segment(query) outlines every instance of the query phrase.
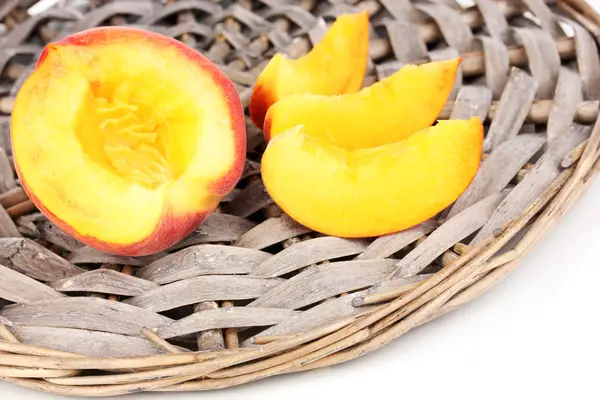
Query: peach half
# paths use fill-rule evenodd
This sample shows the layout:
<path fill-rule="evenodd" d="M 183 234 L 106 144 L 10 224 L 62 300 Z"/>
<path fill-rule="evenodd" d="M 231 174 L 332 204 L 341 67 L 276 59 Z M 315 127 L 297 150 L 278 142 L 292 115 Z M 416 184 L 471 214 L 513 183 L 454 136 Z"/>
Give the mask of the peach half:
<path fill-rule="evenodd" d="M 45 48 L 34 70 L 18 93 L 12 115 L 12 139 L 15 163 L 22 184 L 35 205 L 60 228 L 88 245 L 109 253 L 134 256 L 154 253 L 169 247 L 192 232 L 218 204 L 221 197 L 231 191 L 242 173 L 245 157 L 245 125 L 242 105 L 234 86 L 218 68 L 198 52 L 171 38 L 137 29 L 105 27 L 93 29 L 72 35 Z"/>
<path fill-rule="evenodd" d="M 269 107 L 278 101 L 293 94 L 308 93 L 330 95 L 357 92 L 361 87 L 367 67 L 369 31 L 369 17 L 367 11 L 361 13 L 340 15 L 310 52 L 298 59 L 290 59 L 279 53 L 275 54 L 259 76 L 254 87 L 249 106 L 249 113 L 252 120 L 257 127 L 262 130 L 265 116 Z"/>
<path fill-rule="evenodd" d="M 327 235 L 351 238 L 372 237 L 400 231 L 416 225 L 434 216 L 455 201 L 470 184 L 479 167 L 483 138 L 483 125 L 477 117 L 470 120 L 440 121 L 437 125 L 421 130 L 403 141 L 367 149 L 347 150 L 306 132 L 302 126 L 297 126 L 274 138 L 268 145 L 262 160 L 262 178 L 268 192 L 276 203 L 295 220 L 311 229 Z"/>
<path fill-rule="evenodd" d="M 325 138 L 335 145 L 350 149 L 370 148 L 402 140 L 417 131 L 431 126 L 443 108 L 450 94 L 461 58 L 432 62 L 420 65 L 406 65 L 394 74 L 356 93 L 334 96 L 310 94 L 294 95 L 281 100 L 269 109 L 264 124 L 264 132 L 267 140 L 297 125 L 304 125 L 309 134 Z"/>

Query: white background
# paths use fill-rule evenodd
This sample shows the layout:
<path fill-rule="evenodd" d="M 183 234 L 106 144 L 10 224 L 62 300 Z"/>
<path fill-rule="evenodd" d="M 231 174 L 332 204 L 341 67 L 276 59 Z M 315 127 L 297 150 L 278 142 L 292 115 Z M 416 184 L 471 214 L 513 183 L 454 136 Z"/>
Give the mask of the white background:
<path fill-rule="evenodd" d="M 463 400 L 522 399 L 600 399 L 598 380 L 600 357 L 599 291 L 600 277 L 600 178 L 590 188 L 512 275 L 478 299 L 439 319 L 418 328 L 376 352 L 344 364 L 321 370 L 272 378 L 234 388 L 211 392 L 168 394 L 169 398 L 177 400 L 202 399 L 238 400 L 271 399 L 301 400 L 338 399 L 459 399 Z M 59 397 L 0 383 L 0 399 L 55 399 Z M 140 394 L 123 397 L 133 400 L 156 399 L 166 394 Z"/>
<path fill-rule="evenodd" d="M 301 400 L 338 399 L 449 399 L 473 400 L 554 398 L 584 400 L 600 400 L 600 388 L 597 383 L 600 370 L 600 261 L 600 183 L 598 178 L 588 191 L 512 275 L 480 298 L 437 320 L 420 327 L 374 353 L 335 367 L 298 374 L 277 377 L 225 390 L 199 393 L 149 394 L 130 395 L 122 398 L 134 400 L 155 399 L 165 396 L 177 400 L 201 399 L 237 400 L 272 399 Z M 20 399 L 44 400 L 61 398 L 0 382 L 0 400 Z"/>

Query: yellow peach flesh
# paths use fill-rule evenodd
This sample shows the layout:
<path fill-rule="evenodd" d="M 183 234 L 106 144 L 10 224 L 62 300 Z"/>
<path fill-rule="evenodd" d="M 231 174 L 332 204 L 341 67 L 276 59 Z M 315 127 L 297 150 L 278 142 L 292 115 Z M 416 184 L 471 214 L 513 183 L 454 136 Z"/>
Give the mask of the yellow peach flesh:
<path fill-rule="evenodd" d="M 344 14 L 339 16 L 322 38 L 309 53 L 297 59 L 290 59 L 279 53 L 274 56 L 257 79 L 250 102 L 250 116 L 257 127 L 262 128 L 265 115 L 270 106 L 280 100 L 294 94 L 307 93 L 330 95 L 356 92 L 360 89 L 365 74 L 368 54 L 369 26 L 369 19 L 367 11 L 356 14 Z"/>
<path fill-rule="evenodd" d="M 49 45 L 35 70 L 19 92 L 12 116 L 12 137 L 16 163 L 24 185 L 34 201 L 59 223 L 81 239 L 103 244 L 103 250 L 122 248 L 156 237 L 169 241 L 188 233 L 177 229 L 178 224 L 189 230 L 189 216 L 209 213 L 232 185 L 219 189 L 218 182 L 231 174 L 239 176 L 244 161 L 239 159 L 237 123 L 242 117 L 241 104 L 232 104 L 218 84 L 215 71 L 206 71 L 177 45 L 144 32 L 122 29 L 122 33 L 109 31 L 110 43 L 82 43 L 68 41 Z M 168 219 L 169 235 L 156 231 Z M 156 249 L 166 247 L 169 243 L 152 243 L 149 248 Z M 105 31 L 90 33 L 102 38 Z"/>
<path fill-rule="evenodd" d="M 339 146 L 349 149 L 369 148 L 403 140 L 412 133 L 430 126 L 438 116 L 446 102 L 452 88 L 460 59 L 454 59 L 428 63 L 419 66 L 406 65 L 393 75 L 356 93 L 337 96 L 325 96 L 313 94 L 294 95 L 281 100 L 270 108 L 265 119 L 264 129 L 267 140 L 297 125 L 304 125 L 310 135 L 322 137 Z"/>
<path fill-rule="evenodd" d="M 387 234 L 403 230 L 431 218 L 457 199 L 474 177 L 479 166 L 483 137 L 483 127 L 478 118 L 467 121 L 440 121 L 437 125 L 418 132 L 403 141 L 369 149 L 347 150 L 312 135 L 299 125 L 272 139 L 262 159 L 262 177 L 267 190 L 277 204 L 288 214 L 300 223 L 321 233 L 343 237 L 369 237 Z"/>

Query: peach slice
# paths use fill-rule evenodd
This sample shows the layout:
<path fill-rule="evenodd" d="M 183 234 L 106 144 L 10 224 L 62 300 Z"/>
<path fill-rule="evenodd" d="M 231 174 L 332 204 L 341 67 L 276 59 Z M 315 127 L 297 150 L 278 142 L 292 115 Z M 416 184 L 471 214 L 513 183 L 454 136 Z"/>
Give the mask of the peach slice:
<path fill-rule="evenodd" d="M 60 228 L 85 243 L 102 251 L 124 255 L 143 255 L 157 252 L 169 247 L 192 232 L 218 204 L 221 197 L 230 192 L 241 175 L 245 160 L 245 125 L 242 105 L 234 86 L 218 68 L 198 52 L 171 38 L 142 30 L 110 27 L 93 29 L 72 35 L 45 48 L 35 69 L 18 93 L 12 116 L 12 140 L 16 167 L 23 186 L 35 205 Z"/>
<path fill-rule="evenodd" d="M 268 145 L 262 160 L 262 176 L 266 189 L 273 199 L 287 214 L 300 223 L 316 231 L 329 235 L 351 238 L 371 237 L 400 231 L 418 224 L 434 216 L 456 200 L 468 186 L 478 170 L 483 143 L 483 126 L 478 118 L 467 120 L 440 121 L 437 125 L 420 131 L 403 141 L 367 149 L 348 150 L 312 135 L 301 126 L 297 126 L 273 139 Z"/>
<path fill-rule="evenodd" d="M 310 134 L 326 138 L 334 144 L 349 149 L 370 148 L 402 140 L 415 132 L 430 126 L 435 120 L 443 108 L 450 94 L 461 58 L 455 59 L 432 62 L 420 65 L 406 65 L 391 76 L 356 93 L 337 96 L 328 96 L 308 94 L 290 96 L 273 105 L 268 111 L 264 126 L 264 132 L 267 140 L 301 123 Z"/>
<path fill-rule="evenodd" d="M 367 11 L 361 13 L 340 15 L 321 39 L 308 54 L 297 59 L 290 59 L 279 53 L 272 58 L 256 81 L 250 102 L 249 113 L 252 120 L 257 127 L 262 129 L 265 115 L 271 105 L 288 96 L 299 93 L 309 93 L 330 95 L 357 92 L 360 88 L 366 71 L 368 52 L 369 28 L 369 17 Z"/>

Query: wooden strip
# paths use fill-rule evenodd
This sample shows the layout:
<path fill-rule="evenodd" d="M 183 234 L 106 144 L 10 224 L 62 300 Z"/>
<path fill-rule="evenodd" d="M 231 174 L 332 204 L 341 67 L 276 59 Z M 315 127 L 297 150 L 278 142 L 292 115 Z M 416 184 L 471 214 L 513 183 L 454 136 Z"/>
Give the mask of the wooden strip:
<path fill-rule="evenodd" d="M 215 351 L 225 349 L 225 345 L 223 333 L 221 329 L 210 329 L 204 330 L 198 329 L 197 339 L 198 351 Z M 178 321 L 181 325 L 185 325 L 184 321 L 201 312 L 217 309 L 219 309 L 219 304 L 211 300 L 194 305 L 194 310 L 195 314 Z M 173 324 L 165 325 L 166 331 L 161 332 L 164 335 L 177 330 L 173 328 Z M 174 336 L 180 335 L 179 333 L 175 333 Z M 160 327 L 157 332 L 161 329 Z"/>
<path fill-rule="evenodd" d="M 0 238 L 13 238 L 22 236 L 18 229 L 13 220 L 4 208 L 0 206 Z"/>
<path fill-rule="evenodd" d="M 555 42 L 550 33 L 544 30 L 535 28 L 514 28 L 514 31 L 522 42 L 528 57 L 529 63 L 529 69 L 532 75 L 538 83 L 537 99 L 546 99 L 553 98 L 557 82 L 561 61 L 556 47 Z"/>
<path fill-rule="evenodd" d="M 102 264 L 116 264 L 138 266 L 144 266 L 158 258 L 164 256 L 164 253 L 145 257 L 128 257 L 105 253 L 88 246 L 85 246 L 74 250 L 69 256 L 68 259 L 72 264 L 85 264 L 89 263 Z"/>
<path fill-rule="evenodd" d="M 44 247 L 29 239 L 20 238 L 0 238 L 0 264 L 4 265 L 14 270 L 41 281 L 47 282 L 69 277 L 85 272 L 86 270 L 75 266 Z"/>
<path fill-rule="evenodd" d="M 546 141 L 544 135 L 538 134 L 522 134 L 501 144 L 482 162 L 476 176 L 470 185 L 456 201 L 451 208 L 447 218 L 451 218 L 472 205 L 493 194 L 499 192 L 507 186 L 526 162 L 530 160 L 542 147 Z"/>
<path fill-rule="evenodd" d="M 553 105 L 548 118 L 546 147 L 551 146 L 558 137 L 563 134 L 569 132 L 569 128 L 573 122 L 577 108 L 583 100 L 582 83 L 578 74 L 566 68 L 562 67 L 560 71 Z"/>
<path fill-rule="evenodd" d="M 297 309 L 317 302 L 339 294 L 367 287 L 384 280 L 394 270 L 395 260 L 383 259 L 385 260 L 362 260 L 335 262 L 310 268 L 275 287 L 250 304 L 251 307 L 268 307 Z"/>
<path fill-rule="evenodd" d="M 597 46 L 595 40 L 589 32 L 576 22 L 566 18 L 561 19 L 570 25 L 574 29 L 576 54 L 578 71 L 581 77 L 583 84 L 583 92 L 585 100 L 600 100 L 600 57 L 597 50 Z"/>
<path fill-rule="evenodd" d="M 58 246 L 69 251 L 74 251 L 85 246 L 84 244 L 63 231 L 45 217 L 40 214 L 36 214 L 42 217 L 34 220 L 33 223 L 36 228 L 37 237 L 38 237 Z"/>
<path fill-rule="evenodd" d="M 247 219 L 232 215 L 220 213 L 211 213 L 203 223 L 189 236 L 173 246 L 169 250 L 177 250 L 186 247 L 199 244 L 225 242 L 233 242 L 237 240 L 256 225 Z"/>
<path fill-rule="evenodd" d="M 209 309 L 197 312 L 189 316 L 182 319 L 158 328 L 157 333 L 159 336 L 166 339 L 185 335 L 201 331 L 229 328 L 260 327 L 274 325 L 278 324 L 288 319 L 295 317 L 302 313 L 296 311 L 279 308 L 243 307 L 230 307 L 228 308 Z"/>
<path fill-rule="evenodd" d="M 395 270 L 391 276 L 393 278 L 410 278 L 415 276 L 449 248 L 474 232 L 486 223 L 494 211 L 507 194 L 506 191 L 494 194 L 482 200 L 453 217 L 436 230 L 430 235 L 419 245 L 401 260 L 398 262 Z"/>
<path fill-rule="evenodd" d="M 4 116 L 0 116 L 0 147 L 2 147 L 7 155 L 7 156 L 11 156 L 12 154 L 11 133 L 10 132 L 10 117 Z"/>
<path fill-rule="evenodd" d="M 516 136 L 521 128 L 535 97 L 537 89 L 537 82 L 528 74 L 522 70 L 514 68 L 511 71 L 508 82 L 500 99 L 499 106 L 494 119 L 491 124 L 484 143 L 484 151 L 488 153 L 493 149 L 503 142 Z"/>
<path fill-rule="evenodd" d="M 43 284 L 25 275 L 4 266 L 0 264 L 0 275 L 3 279 L 0 279 L 0 298 L 8 300 L 12 302 L 28 304 L 38 301 L 55 298 L 62 297 L 62 294 Z"/>
<path fill-rule="evenodd" d="M 385 21 L 384 25 L 387 31 L 391 46 L 397 61 L 406 63 L 415 60 L 422 59 L 427 57 L 427 47 L 419 30 L 417 25 L 412 24 L 406 17 L 398 19 Z"/>
<path fill-rule="evenodd" d="M 262 262 L 270 258 L 271 254 L 257 250 L 231 246 L 206 244 L 193 246 L 166 256 L 137 271 L 136 276 L 140 278 L 160 284 L 164 284 L 202 275 L 217 275 L 248 274 Z"/>
<path fill-rule="evenodd" d="M 313 264 L 328 260 L 354 255 L 362 252 L 367 248 L 368 242 L 361 240 L 351 240 L 327 236 L 298 242 L 267 259 L 253 269 L 252 275 L 263 277 L 277 277 Z"/>
<path fill-rule="evenodd" d="M 363 291 L 332 299 L 317 305 L 299 314 L 293 318 L 289 318 L 284 320 L 280 323 L 264 330 L 243 342 L 242 347 L 249 347 L 256 343 L 258 338 L 262 338 L 270 336 L 284 336 L 303 333 L 310 330 L 329 325 L 334 322 L 339 321 L 371 311 L 373 307 L 356 308 L 352 306 L 353 299 L 367 292 Z"/>
<path fill-rule="evenodd" d="M 50 349 L 67 351 L 91 357 L 130 357 L 165 354 L 166 352 L 145 339 L 111 333 L 99 332 L 77 329 L 33 326 L 15 325 L 12 329 L 24 344 L 33 344 Z"/>
<path fill-rule="evenodd" d="M 0 366 L 0 376 L 7 377 L 34 378 L 54 378 L 69 377 L 77 375 L 80 372 L 77 370 L 64 370 L 44 369 L 30 368 L 14 367 L 8 366 L 4 367 Z"/>
<path fill-rule="evenodd" d="M 8 208 L 27 200 L 29 198 L 25 192 L 22 187 L 16 187 L 1 194 L 0 195 L 0 203 L 4 208 Z"/>
<path fill-rule="evenodd" d="M 421 3 L 415 3 L 415 7 L 429 16 L 437 23 L 445 41 L 451 47 L 462 53 L 470 51 L 472 47 L 473 37 L 470 27 L 463 20 L 461 14 L 451 8 L 441 4 Z"/>
<path fill-rule="evenodd" d="M 12 189 L 16 188 L 15 176 L 6 152 L 1 146 L 0 148 L 0 193 L 4 193 Z"/>
<path fill-rule="evenodd" d="M 525 119 L 525 124 L 547 124 L 550 113 L 554 104 L 554 100 L 538 100 L 534 101 Z M 584 101 L 578 105 L 575 114 L 574 121 L 580 124 L 594 124 L 599 114 L 599 105 L 598 101 Z M 450 119 L 454 106 L 452 102 L 446 104 L 444 108 L 437 118 L 440 120 Z M 487 118 L 492 122 L 498 110 L 499 102 L 493 101 L 487 115 Z"/>
<path fill-rule="evenodd" d="M 416 226 L 397 233 L 381 236 L 374 241 L 366 248 L 364 252 L 356 257 L 358 259 L 381 259 L 386 258 L 401 250 L 418 239 L 424 236 L 435 229 L 437 225 L 434 220 L 428 220 Z"/>
<path fill-rule="evenodd" d="M 261 179 L 252 182 L 246 187 L 229 203 L 224 208 L 224 212 L 230 214 L 245 218 L 262 209 L 274 203 L 273 201 L 267 192 Z"/>
<path fill-rule="evenodd" d="M 561 160 L 590 135 L 591 128 L 587 126 L 573 125 L 569 131 L 559 136 L 546 152 L 538 161 L 534 167 L 501 203 L 472 241 L 471 245 L 479 243 L 494 235 L 494 232 L 518 216 L 559 176 Z"/>
<path fill-rule="evenodd" d="M 468 85 L 460 88 L 449 119 L 469 119 L 473 117 L 478 117 L 481 121 L 485 120 L 492 101 L 492 92 L 487 87 L 481 86 Z"/>
<path fill-rule="evenodd" d="M 98 331 L 139 337 L 141 328 L 146 327 L 153 328 L 171 323 L 171 319 L 158 314 L 122 303 L 99 298 L 87 297 L 62 297 L 55 299 L 42 301 L 26 305 L 12 305 L 0 310 L 0 316 L 20 325 L 32 325 L 48 327 L 85 329 L 91 331 Z"/>
<path fill-rule="evenodd" d="M 537 18 L 542 28 L 549 33 L 552 37 L 556 38 L 560 37 L 564 35 L 564 33 L 558 24 L 556 15 L 552 11 L 546 3 L 545 0 L 523 0 L 527 7 Z"/>
<path fill-rule="evenodd" d="M 256 249 L 263 249 L 291 238 L 310 232 L 310 229 L 300 224 L 285 214 L 275 218 L 270 218 L 243 234 L 238 241 L 234 243 L 235 246 Z"/>
<path fill-rule="evenodd" d="M 269 279 L 241 276 L 201 276 L 171 283 L 148 293 L 125 300 L 125 303 L 156 312 L 166 311 L 181 306 L 208 301 L 217 301 L 229 299 L 236 300 L 254 299 L 259 297 L 281 283 L 281 279 L 273 278 Z"/>
<path fill-rule="evenodd" d="M 136 278 L 127 274 L 108 269 L 103 268 L 80 274 L 72 277 L 52 282 L 49 286 L 60 292 L 84 292 L 103 293 L 127 296 L 133 296 L 142 294 L 160 287 L 155 283 L 142 279 Z"/>
<path fill-rule="evenodd" d="M 6 210 L 7 214 L 13 218 L 15 218 L 36 210 L 35 206 L 31 200 L 25 200 L 25 201 L 17 204 L 11 207 Z"/>
<path fill-rule="evenodd" d="M 365 298 L 370 299 L 377 298 L 377 302 L 369 303 L 371 304 L 380 303 L 393 300 L 414 289 L 424 281 L 430 278 L 434 274 L 420 274 L 410 278 L 400 278 L 387 280 L 375 285 L 357 297 L 352 302 L 353 307 L 363 307 L 365 304 Z"/>
<path fill-rule="evenodd" d="M 512 36 L 510 31 L 510 27 L 503 12 L 502 11 L 498 3 L 491 0 L 475 0 L 476 5 L 485 23 L 485 27 L 492 38 L 501 42 L 508 43 L 512 43 Z"/>
<path fill-rule="evenodd" d="M 507 83 L 510 70 L 510 63 L 508 50 L 505 44 L 498 39 L 482 36 L 477 37 L 477 38 L 483 49 L 483 53 L 485 61 L 485 77 L 487 86 L 491 89 L 493 99 L 499 99 L 503 92 Z"/>
<path fill-rule="evenodd" d="M 151 330 L 145 327 L 141 329 L 142 335 L 147 339 L 160 348 L 171 354 L 178 354 L 183 353 L 182 349 L 170 344 L 165 340 L 161 338 L 155 333 Z"/>
<path fill-rule="evenodd" d="M 380 3 L 388 10 L 395 20 L 400 20 L 404 19 L 411 22 L 415 23 L 422 22 L 423 18 L 414 7 L 409 0 L 379 0 Z"/>

